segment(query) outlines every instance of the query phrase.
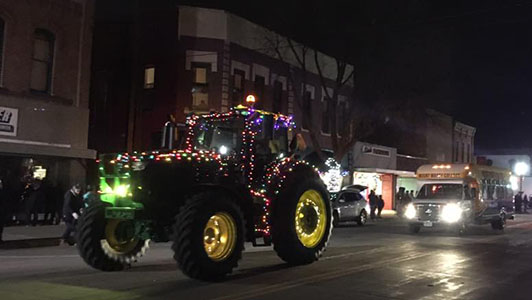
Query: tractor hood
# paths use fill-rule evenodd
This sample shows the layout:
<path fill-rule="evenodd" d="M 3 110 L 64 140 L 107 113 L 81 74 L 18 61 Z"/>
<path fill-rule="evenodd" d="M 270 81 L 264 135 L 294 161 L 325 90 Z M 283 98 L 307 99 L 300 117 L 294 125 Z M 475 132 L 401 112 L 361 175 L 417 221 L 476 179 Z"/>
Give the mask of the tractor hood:
<path fill-rule="evenodd" d="M 165 150 L 163 151 L 140 152 L 115 154 L 106 154 L 100 155 L 99 162 L 99 171 L 100 187 L 99 192 L 101 200 L 109 203 L 115 206 L 134 206 L 138 204 L 132 200 L 134 192 L 139 193 L 143 187 L 139 181 L 142 173 L 151 165 L 156 166 L 160 169 L 175 169 L 181 165 L 185 166 L 198 165 L 205 165 L 204 169 L 217 170 L 222 167 L 221 155 L 213 152 L 200 150 L 191 151 L 187 150 Z"/>

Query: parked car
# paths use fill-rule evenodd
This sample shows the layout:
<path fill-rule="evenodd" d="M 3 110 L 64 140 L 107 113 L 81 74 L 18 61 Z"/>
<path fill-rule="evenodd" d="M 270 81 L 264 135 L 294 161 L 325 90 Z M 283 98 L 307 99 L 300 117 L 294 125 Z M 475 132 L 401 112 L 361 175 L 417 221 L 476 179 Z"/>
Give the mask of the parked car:
<path fill-rule="evenodd" d="M 369 210 L 369 206 L 367 200 L 359 193 L 367 188 L 359 185 L 349 186 L 345 187 L 339 192 L 331 193 L 331 198 L 333 209 L 333 225 L 336 226 L 341 222 L 355 221 L 358 225 L 363 226 L 367 221 Z"/>

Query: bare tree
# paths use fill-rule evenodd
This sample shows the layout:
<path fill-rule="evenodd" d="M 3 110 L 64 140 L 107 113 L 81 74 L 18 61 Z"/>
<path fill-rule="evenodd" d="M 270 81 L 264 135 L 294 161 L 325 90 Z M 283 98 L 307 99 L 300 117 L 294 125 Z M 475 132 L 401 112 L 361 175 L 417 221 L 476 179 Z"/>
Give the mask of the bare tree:
<path fill-rule="evenodd" d="M 293 40 L 279 35 L 271 31 L 266 31 L 264 35 L 265 45 L 264 50 L 275 57 L 288 66 L 288 74 L 287 78 L 297 106 L 302 113 L 302 118 L 303 126 L 309 129 L 309 134 L 312 146 L 317 152 L 321 159 L 324 157 L 321 150 L 322 148 L 318 137 L 319 129 L 313 119 L 312 110 L 305 105 L 305 88 L 308 82 L 308 71 L 309 65 L 308 55 L 311 50 L 307 46 L 300 44 L 296 44 Z M 297 63 L 297 66 L 293 66 L 287 61 L 289 55 L 293 57 Z M 298 87 L 303 87 L 302 89 Z"/>
<path fill-rule="evenodd" d="M 354 92 L 355 72 L 354 67 L 343 60 L 336 58 L 331 58 L 335 65 L 332 69 L 322 61 L 323 54 L 302 44 L 298 43 L 287 37 L 283 37 L 269 30 L 264 35 L 266 44 L 264 48 L 270 54 L 289 66 L 288 79 L 291 86 L 295 101 L 302 114 L 302 120 L 304 128 L 308 128 L 312 146 L 320 158 L 324 160 L 321 143 L 319 137 L 321 130 L 312 113 L 312 109 L 305 105 L 305 88 L 308 82 L 309 70 L 317 71 L 321 87 L 324 92 L 324 100 L 327 106 L 328 118 L 328 124 L 330 131 L 330 143 L 336 160 L 341 160 L 356 142 L 367 132 L 368 124 L 362 109 L 357 105 L 356 96 Z M 332 74 L 325 74 L 324 67 L 334 70 Z M 342 94 L 346 100 L 339 101 Z"/>

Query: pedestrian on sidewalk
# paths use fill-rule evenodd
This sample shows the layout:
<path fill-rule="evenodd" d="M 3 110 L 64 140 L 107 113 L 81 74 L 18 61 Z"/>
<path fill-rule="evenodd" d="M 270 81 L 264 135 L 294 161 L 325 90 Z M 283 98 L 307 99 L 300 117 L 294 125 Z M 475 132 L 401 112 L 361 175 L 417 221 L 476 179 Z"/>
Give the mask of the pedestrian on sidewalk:
<path fill-rule="evenodd" d="M 378 195 L 378 199 L 377 206 L 378 210 L 377 217 L 378 218 L 380 219 L 381 217 L 381 213 L 385 205 L 385 203 L 382 197 L 382 195 Z"/>
<path fill-rule="evenodd" d="M 370 218 L 373 220 L 375 220 L 376 216 L 376 211 L 378 202 L 378 198 L 374 190 L 371 190 L 370 193 L 369 197 L 370 213 Z"/>
<path fill-rule="evenodd" d="M 79 184 L 75 184 L 70 190 L 66 192 L 64 196 L 63 211 L 63 219 L 65 223 L 66 227 L 65 232 L 63 233 L 60 245 L 63 245 L 67 243 L 70 245 L 76 244 L 72 237 L 73 233 L 74 235 L 76 222 L 80 215 L 83 203 L 80 193 L 81 193 L 81 187 Z"/>
<path fill-rule="evenodd" d="M 42 184 L 40 180 L 35 180 L 31 185 L 31 191 L 28 197 L 28 204 L 30 220 L 32 226 L 36 226 L 38 222 L 39 216 L 39 212 L 43 211 L 44 206 L 46 201 L 44 192 L 42 188 Z"/>
<path fill-rule="evenodd" d="M 5 224 L 7 220 L 7 215 L 8 211 L 7 208 L 9 203 L 8 194 L 5 188 L 4 187 L 3 182 L 4 181 L 0 180 L 0 243 L 4 242 L 3 241 L 2 237 L 3 233 L 3 229 Z"/>

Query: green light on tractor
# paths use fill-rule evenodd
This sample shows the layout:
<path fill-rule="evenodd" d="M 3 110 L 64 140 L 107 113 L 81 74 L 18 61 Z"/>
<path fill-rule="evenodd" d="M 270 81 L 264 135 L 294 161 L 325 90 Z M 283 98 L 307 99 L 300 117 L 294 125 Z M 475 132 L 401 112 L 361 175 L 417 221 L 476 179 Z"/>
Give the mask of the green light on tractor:
<path fill-rule="evenodd" d="M 131 197 L 132 197 L 131 186 L 128 184 L 121 183 L 119 178 L 114 178 L 113 182 L 111 186 L 103 176 L 100 180 L 100 190 L 101 192 L 100 199 L 105 202 L 109 203 L 114 206 L 128 206 L 132 204 Z"/>

